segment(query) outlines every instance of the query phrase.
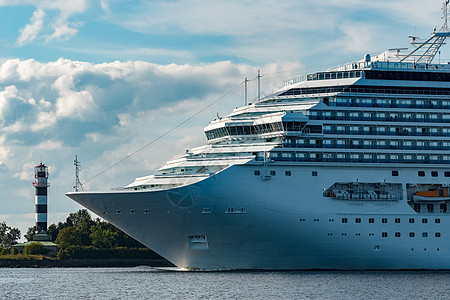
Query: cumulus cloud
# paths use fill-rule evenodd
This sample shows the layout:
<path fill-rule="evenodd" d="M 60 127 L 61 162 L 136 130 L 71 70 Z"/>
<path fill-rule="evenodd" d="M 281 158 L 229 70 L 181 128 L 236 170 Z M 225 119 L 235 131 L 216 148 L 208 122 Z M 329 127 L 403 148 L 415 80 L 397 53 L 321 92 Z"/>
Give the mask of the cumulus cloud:
<path fill-rule="evenodd" d="M 36 8 L 28 24 L 24 28 L 20 30 L 20 35 L 17 39 L 17 45 L 21 46 L 34 40 L 41 37 L 48 41 L 55 39 L 68 38 L 75 36 L 78 32 L 77 28 L 81 24 L 77 22 L 71 22 L 70 19 L 73 15 L 84 13 L 88 8 L 90 6 L 91 0 L 79 0 L 75 1 L 55 0 L 16 0 L 12 1 L 4 0 L 0 0 L 0 6 L 18 6 L 31 5 Z M 56 16 L 45 21 L 46 12 L 56 12 Z"/>
<path fill-rule="evenodd" d="M 31 184 L 34 179 L 33 168 L 42 160 L 50 168 L 49 213 L 77 211 L 80 207 L 63 195 L 73 187 L 74 170 L 73 161 L 76 154 L 82 163 L 81 182 L 92 178 L 85 187 L 91 189 L 107 189 L 117 186 L 125 186 L 136 177 L 150 174 L 163 165 L 165 161 L 191 147 L 201 145 L 204 140 L 203 127 L 220 112 L 221 116 L 229 113 L 235 106 L 244 105 L 243 88 L 228 98 L 219 98 L 242 81 L 244 77 L 256 76 L 257 68 L 248 65 L 232 63 L 228 61 L 197 65 L 183 64 L 162 65 L 141 61 L 114 62 L 98 64 L 64 59 L 44 63 L 33 60 L 10 59 L 0 63 L 0 187 L 2 194 L 15 198 L 7 207 L 10 214 L 26 214 L 34 209 L 33 188 Z M 101 171 L 167 132 L 211 103 L 217 103 L 213 107 L 155 144 L 115 167 L 95 177 Z M 272 73 L 285 74 L 282 78 L 263 77 L 263 90 L 272 89 L 271 79 L 279 83 L 288 75 L 289 65 L 269 65 L 262 68 L 262 74 Z M 250 98 L 257 87 L 254 80 L 249 90 Z"/>

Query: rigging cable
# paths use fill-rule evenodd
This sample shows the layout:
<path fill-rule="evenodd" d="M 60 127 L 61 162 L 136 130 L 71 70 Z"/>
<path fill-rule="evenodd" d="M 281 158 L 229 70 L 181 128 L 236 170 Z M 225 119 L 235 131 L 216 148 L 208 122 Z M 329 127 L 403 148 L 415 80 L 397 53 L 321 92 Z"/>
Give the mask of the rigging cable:
<path fill-rule="evenodd" d="M 138 153 L 145 149 L 154 144 L 166 136 L 175 131 L 195 118 L 210 108 L 222 102 L 226 99 L 234 95 L 242 85 L 245 82 L 241 82 L 241 83 L 237 85 L 216 100 L 212 102 L 190 117 L 186 119 L 177 125 L 156 138 L 146 144 L 120 160 L 104 169 L 91 177 L 82 184 L 83 185 L 87 184 L 88 182 L 102 174 L 121 163 L 127 160 Z"/>
<path fill-rule="evenodd" d="M 237 93 L 238 89 L 245 83 L 243 81 L 237 85 L 216 100 L 212 102 L 196 113 L 190 117 L 186 119 L 174 127 L 164 133 L 128 155 L 94 175 L 81 184 L 82 185 L 86 184 L 95 178 L 111 169 L 116 166 L 132 157 L 145 149 L 156 143 L 165 137 L 183 126 L 207 110 L 216 105 L 222 102 L 226 99 L 232 96 Z M 307 67 L 303 68 L 297 68 L 289 70 L 279 71 L 271 73 L 266 74 L 260 77 L 272 78 L 271 79 L 283 76 L 286 76 L 286 74 L 292 74 L 293 71 L 303 70 L 304 71 Z M 313 68 L 317 68 L 325 63 L 318 64 L 320 65 L 313 66 Z M 246 81 L 253 81 L 258 77 L 254 77 L 256 78 Z"/>

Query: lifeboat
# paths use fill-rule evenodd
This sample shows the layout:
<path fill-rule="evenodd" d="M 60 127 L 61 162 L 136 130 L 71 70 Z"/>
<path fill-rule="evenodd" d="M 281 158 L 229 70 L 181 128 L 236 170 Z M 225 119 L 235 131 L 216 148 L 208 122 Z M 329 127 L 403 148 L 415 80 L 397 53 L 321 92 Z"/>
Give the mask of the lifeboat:
<path fill-rule="evenodd" d="M 434 189 L 426 191 L 420 191 L 416 192 L 413 196 L 413 200 L 416 202 L 438 202 L 443 201 L 450 200 L 450 194 L 448 189 L 446 188 L 441 188 L 437 189 Z"/>

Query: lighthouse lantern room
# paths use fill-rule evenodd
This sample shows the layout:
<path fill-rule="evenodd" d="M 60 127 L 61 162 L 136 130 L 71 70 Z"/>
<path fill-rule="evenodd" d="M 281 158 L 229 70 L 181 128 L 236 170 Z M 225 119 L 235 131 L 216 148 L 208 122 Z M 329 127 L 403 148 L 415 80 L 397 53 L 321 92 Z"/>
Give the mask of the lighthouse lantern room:
<path fill-rule="evenodd" d="M 35 181 L 32 183 L 35 188 L 35 216 L 36 226 L 40 232 L 40 230 L 47 231 L 47 188 L 49 187 L 48 178 L 48 167 L 41 162 L 39 165 L 34 167 L 35 173 Z"/>

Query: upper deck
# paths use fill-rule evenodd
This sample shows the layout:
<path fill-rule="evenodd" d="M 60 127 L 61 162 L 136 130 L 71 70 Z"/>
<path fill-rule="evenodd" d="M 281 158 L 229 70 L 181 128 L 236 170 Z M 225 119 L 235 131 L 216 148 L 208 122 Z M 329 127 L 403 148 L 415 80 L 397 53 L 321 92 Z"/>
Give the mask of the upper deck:
<path fill-rule="evenodd" d="M 301 82 L 310 81 L 327 80 L 351 78 L 381 79 L 392 80 L 434 81 L 450 81 L 450 63 L 442 64 L 434 64 L 403 62 L 379 61 L 364 61 L 351 63 L 328 70 L 324 72 L 319 72 L 307 75 L 297 76 L 284 82 L 284 88 Z"/>

